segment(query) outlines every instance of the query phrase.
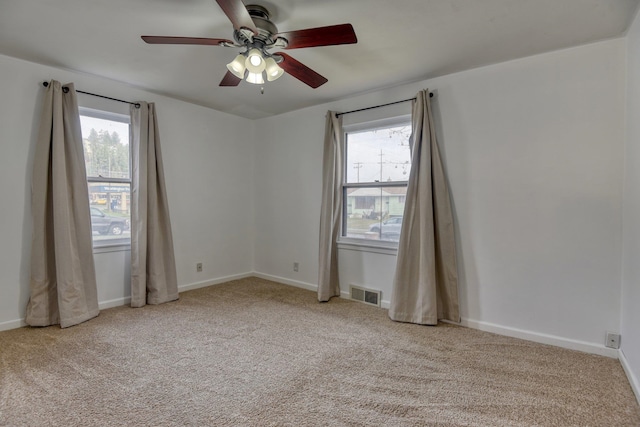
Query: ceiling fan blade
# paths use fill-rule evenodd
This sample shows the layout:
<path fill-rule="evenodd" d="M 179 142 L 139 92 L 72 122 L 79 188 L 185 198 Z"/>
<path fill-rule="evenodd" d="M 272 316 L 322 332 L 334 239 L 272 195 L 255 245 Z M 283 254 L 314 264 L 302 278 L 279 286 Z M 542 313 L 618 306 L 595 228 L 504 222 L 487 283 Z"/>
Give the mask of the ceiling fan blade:
<path fill-rule="evenodd" d="M 278 64 L 284 71 L 306 84 L 314 89 L 324 84 L 328 81 L 327 79 L 310 68 L 284 53 L 280 52 L 275 54 L 283 57 L 283 61 Z"/>
<path fill-rule="evenodd" d="M 306 29 L 302 30 L 285 32 L 276 35 L 287 39 L 289 43 L 286 49 L 293 49 L 322 46 L 325 46 L 357 43 L 357 38 L 354 30 L 352 24 L 342 24 L 330 26 Z"/>
<path fill-rule="evenodd" d="M 242 80 L 229 71 L 228 71 L 220 83 L 219 86 L 237 86 Z"/>
<path fill-rule="evenodd" d="M 226 39 L 208 38 L 186 37 L 155 36 L 140 36 L 144 41 L 149 44 L 176 44 L 199 45 L 209 45 L 220 46 L 226 44 L 224 43 L 234 44 L 234 42 Z"/>
<path fill-rule="evenodd" d="M 235 29 L 238 30 L 242 28 L 249 28 L 254 34 L 258 34 L 258 30 L 255 25 L 245 6 L 241 0 L 216 0 L 218 4 L 222 9 L 232 23 Z"/>

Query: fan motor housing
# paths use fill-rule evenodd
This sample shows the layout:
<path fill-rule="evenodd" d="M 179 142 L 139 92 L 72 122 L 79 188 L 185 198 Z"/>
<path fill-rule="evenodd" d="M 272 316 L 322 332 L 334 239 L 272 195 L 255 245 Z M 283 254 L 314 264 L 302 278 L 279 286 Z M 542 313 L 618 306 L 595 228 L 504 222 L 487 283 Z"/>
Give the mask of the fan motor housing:
<path fill-rule="evenodd" d="M 273 35 L 277 34 L 278 30 L 275 24 L 270 19 L 269 13 L 267 9 L 258 5 L 247 5 L 246 8 L 259 32 L 259 33 L 253 37 L 261 40 L 266 44 L 270 44 L 274 42 Z"/>

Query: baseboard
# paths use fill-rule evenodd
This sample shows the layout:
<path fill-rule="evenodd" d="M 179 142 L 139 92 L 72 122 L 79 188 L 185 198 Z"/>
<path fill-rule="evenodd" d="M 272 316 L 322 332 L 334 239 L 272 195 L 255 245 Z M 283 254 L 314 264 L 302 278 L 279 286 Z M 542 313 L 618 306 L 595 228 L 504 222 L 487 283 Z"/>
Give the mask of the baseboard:
<path fill-rule="evenodd" d="M 254 273 L 251 272 L 228 276 L 200 282 L 178 286 L 179 292 L 183 292 L 224 283 L 230 281 L 244 278 L 254 276 Z M 127 305 L 131 302 L 131 297 L 123 297 L 99 302 L 99 309 L 102 310 Z M 0 323 L 0 331 L 4 331 L 18 328 L 28 326 L 24 319 L 15 319 L 17 320 L 8 321 Z"/>
<path fill-rule="evenodd" d="M 608 348 L 603 345 L 599 345 L 583 341 L 569 339 L 557 336 L 503 326 L 485 322 L 468 319 L 463 319 L 459 325 L 475 329 L 526 340 L 584 352 L 614 358 L 618 358 L 618 350 Z M 257 272 L 241 275 L 218 279 L 217 283 L 221 283 L 232 280 L 252 276 L 312 291 L 317 292 L 317 285 L 269 274 Z M 390 305 L 390 301 L 386 300 L 381 300 L 381 308 L 388 309 Z M 350 299 L 349 291 L 341 291 L 340 298 Z M 197 287 L 209 286 L 216 283 L 210 282 L 204 282 Z"/>
<path fill-rule="evenodd" d="M 216 285 L 253 276 L 256 275 L 252 272 L 248 272 L 234 275 L 226 276 L 214 279 L 193 283 L 179 286 L 178 289 L 179 292 L 183 292 Z"/>
<path fill-rule="evenodd" d="M 626 358 L 622 349 L 618 350 L 618 358 L 628 379 L 629 382 L 638 402 L 640 405 L 640 381 L 634 374 Z"/>
<path fill-rule="evenodd" d="M 99 309 L 102 310 L 121 306 L 130 304 L 131 300 L 131 297 L 121 297 L 123 298 L 119 298 L 101 302 L 99 302 Z"/>
<path fill-rule="evenodd" d="M 268 274 L 257 272 L 253 272 L 252 275 L 256 277 L 296 287 L 312 291 L 317 292 L 317 285 L 285 278 Z"/>
<path fill-rule="evenodd" d="M 0 331 L 4 331 L 23 327 L 27 325 L 24 320 L 25 319 L 15 319 L 17 320 L 8 321 L 0 323 Z"/>
<path fill-rule="evenodd" d="M 618 350 L 605 347 L 606 346 L 583 341 L 575 340 L 547 334 L 503 326 L 486 322 L 463 318 L 460 323 L 443 321 L 446 323 L 450 323 L 470 328 L 502 335 L 555 346 L 567 349 L 580 351 L 592 354 L 600 355 L 612 358 L 618 358 Z M 382 299 L 381 303 L 381 307 L 387 309 L 390 307 L 390 301 Z M 341 291 L 341 298 L 350 299 L 349 291 Z"/>
<path fill-rule="evenodd" d="M 252 273 L 241 273 L 243 274 L 232 275 L 209 280 L 187 284 L 178 286 L 179 293 L 187 291 L 216 285 L 252 276 Z M 130 304 L 131 300 L 131 297 L 125 297 L 98 303 L 100 310 L 121 306 Z"/>
<path fill-rule="evenodd" d="M 503 326 L 490 323 L 463 318 L 460 323 L 444 321 L 444 322 L 458 325 L 470 328 L 502 335 L 555 346 L 613 358 L 618 358 L 618 350 L 608 348 L 604 346 L 582 341 L 569 339 L 557 336 Z M 386 300 L 381 300 L 381 307 L 387 309 L 390 307 L 390 301 Z M 341 291 L 340 298 L 350 299 L 349 291 Z"/>
<path fill-rule="evenodd" d="M 582 341 L 569 339 L 557 336 L 498 325 L 486 322 L 463 318 L 459 324 L 465 327 L 531 341 L 594 354 L 620 359 L 633 387 L 636 397 L 640 395 L 638 379 L 634 377 L 621 350 L 611 349 L 604 346 Z M 183 292 L 224 283 L 253 276 L 316 292 L 318 285 L 258 272 L 248 272 L 184 285 L 178 287 L 179 292 Z M 130 297 L 99 302 L 99 309 L 105 309 L 130 304 Z M 14 329 L 27 326 L 23 319 L 14 320 L 0 323 L 0 331 Z M 389 309 L 389 301 L 381 300 L 381 306 L 385 309 Z M 342 291 L 340 297 L 349 299 L 348 291 Z"/>
<path fill-rule="evenodd" d="M 598 345 L 593 343 L 546 334 L 525 330 L 503 326 L 481 321 L 471 320 L 473 319 L 462 318 L 460 325 L 470 328 L 502 335 L 555 346 L 613 358 L 618 358 L 618 350 L 605 347 L 604 345 Z M 447 322 L 457 324 L 459 323 Z"/>

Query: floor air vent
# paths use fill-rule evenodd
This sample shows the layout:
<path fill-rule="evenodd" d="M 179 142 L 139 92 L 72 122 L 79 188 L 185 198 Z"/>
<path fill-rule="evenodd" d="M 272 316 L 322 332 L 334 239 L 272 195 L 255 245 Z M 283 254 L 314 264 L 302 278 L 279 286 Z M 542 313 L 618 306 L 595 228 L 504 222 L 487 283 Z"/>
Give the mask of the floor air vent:
<path fill-rule="evenodd" d="M 379 291 L 372 290 L 353 285 L 350 285 L 350 299 L 358 301 L 368 304 L 380 307 L 381 305 L 381 292 Z"/>

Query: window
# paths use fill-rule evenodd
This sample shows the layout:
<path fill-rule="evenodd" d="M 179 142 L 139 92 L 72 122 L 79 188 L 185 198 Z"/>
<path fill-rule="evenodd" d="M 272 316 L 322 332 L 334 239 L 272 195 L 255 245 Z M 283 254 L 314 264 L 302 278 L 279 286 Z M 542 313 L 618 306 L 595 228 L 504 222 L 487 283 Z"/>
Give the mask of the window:
<path fill-rule="evenodd" d="M 411 132 L 411 125 L 409 119 L 401 118 L 383 126 L 354 129 L 346 128 L 345 149 L 345 166 L 343 188 L 343 210 L 342 237 L 349 238 L 398 242 L 402 223 L 408 178 L 411 166 L 409 139 Z"/>
<path fill-rule="evenodd" d="M 97 247 L 130 244 L 130 219 L 131 159 L 129 137 L 129 116 L 81 108 L 80 113 L 85 161 L 89 194 L 93 243 L 94 248 Z"/>

